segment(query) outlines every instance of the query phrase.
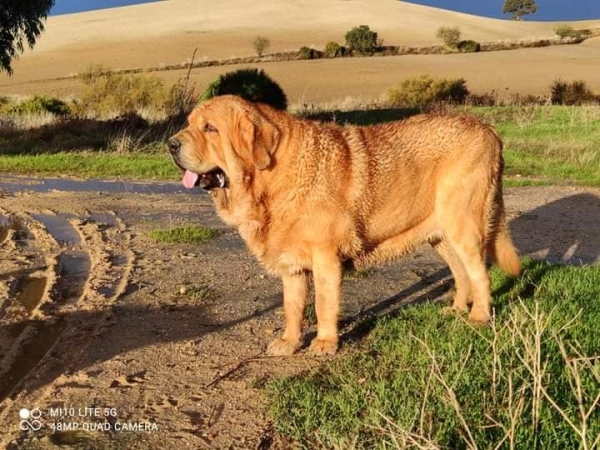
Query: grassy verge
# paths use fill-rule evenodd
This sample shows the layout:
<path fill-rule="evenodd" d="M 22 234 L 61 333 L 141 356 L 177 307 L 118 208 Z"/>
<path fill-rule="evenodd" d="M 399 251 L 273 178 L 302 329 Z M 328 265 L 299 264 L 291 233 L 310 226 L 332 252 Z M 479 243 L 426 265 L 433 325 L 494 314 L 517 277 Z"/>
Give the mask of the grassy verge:
<path fill-rule="evenodd" d="M 532 177 L 536 181 L 556 182 L 567 181 L 594 186 L 600 186 L 600 105 L 588 106 L 540 106 L 473 108 L 468 111 L 495 125 L 505 142 L 506 176 Z"/>
<path fill-rule="evenodd" d="M 218 230 L 200 226 L 187 226 L 183 227 L 179 227 L 162 230 L 151 230 L 150 235 L 156 242 L 171 243 L 184 243 L 189 244 L 196 243 L 203 243 L 214 238 L 219 234 Z"/>
<path fill-rule="evenodd" d="M 441 314 L 441 304 L 424 304 L 403 308 L 396 317 L 381 320 L 364 343 L 309 373 L 276 381 L 269 386 L 270 412 L 279 431 L 304 447 L 351 448 L 595 448 L 600 442 L 600 342 L 596 336 L 600 320 L 600 267 L 567 267 L 527 261 L 523 277 L 512 281 L 497 271 L 492 271 L 496 315 L 494 327 L 473 328 L 462 318 Z"/>
<path fill-rule="evenodd" d="M 111 178 L 141 180 L 176 180 L 179 174 L 166 154 L 127 154 L 123 155 L 115 153 L 82 151 L 80 152 L 64 152 L 51 154 L 19 155 L 6 155 L 0 156 L 0 173 L 33 176 L 51 176 L 64 175 L 79 178 Z"/>
<path fill-rule="evenodd" d="M 595 186 L 600 186 L 600 105 L 579 107 L 551 106 L 462 107 L 456 109 L 474 114 L 497 127 L 505 142 L 505 151 L 507 186 L 524 186 L 568 183 Z M 168 134 L 162 128 L 146 133 L 137 129 L 130 139 L 126 130 L 119 132 L 113 130 L 110 142 L 101 142 L 97 128 L 103 130 L 102 126 L 95 124 L 95 133 L 82 134 L 89 140 L 94 135 L 94 151 L 78 150 L 76 141 L 80 136 L 67 126 L 62 125 L 56 129 L 47 145 L 40 147 L 38 135 L 33 133 L 32 143 L 27 141 L 29 133 L 19 133 L 17 148 L 24 149 L 17 154 L 0 154 L 0 173 L 35 175 L 64 175 L 78 177 L 139 179 L 177 179 L 177 174 L 165 152 L 156 152 L 166 146 L 161 140 Z M 309 115 L 322 120 L 335 120 L 339 123 L 366 125 L 400 119 L 416 113 L 416 110 L 389 109 L 348 111 L 316 112 Z M 68 150 L 53 153 L 51 142 L 56 142 L 56 148 L 68 148 Z M 3 142 L 2 146 L 11 149 L 10 142 Z M 60 133 L 68 133 L 67 137 L 61 138 Z M 130 141 L 134 141 L 134 145 L 123 145 Z M 105 150 L 110 148 L 122 149 L 118 151 Z M 133 151 L 125 150 L 131 146 Z"/>

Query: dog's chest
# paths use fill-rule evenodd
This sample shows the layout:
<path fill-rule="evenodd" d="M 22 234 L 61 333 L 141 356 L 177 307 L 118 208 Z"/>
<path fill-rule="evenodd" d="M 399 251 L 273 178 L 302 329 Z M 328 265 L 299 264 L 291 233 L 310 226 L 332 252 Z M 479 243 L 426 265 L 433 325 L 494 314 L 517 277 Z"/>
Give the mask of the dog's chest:
<path fill-rule="evenodd" d="M 277 276 L 296 274 L 305 270 L 310 270 L 311 262 L 310 256 L 305 246 L 301 246 L 301 242 L 282 237 L 276 234 L 268 233 L 266 229 L 262 229 L 255 223 L 247 223 L 237 227 L 238 231 L 249 249 L 270 273 Z"/>

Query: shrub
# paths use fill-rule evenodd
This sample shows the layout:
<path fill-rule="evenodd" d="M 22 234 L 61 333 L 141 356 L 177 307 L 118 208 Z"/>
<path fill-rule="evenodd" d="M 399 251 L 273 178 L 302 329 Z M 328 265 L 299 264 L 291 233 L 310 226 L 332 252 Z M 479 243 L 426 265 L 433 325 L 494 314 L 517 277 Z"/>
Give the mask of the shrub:
<path fill-rule="evenodd" d="M 256 53 L 259 57 L 262 57 L 264 53 L 270 46 L 270 42 L 268 38 L 261 36 L 256 36 L 253 42 L 253 47 Z"/>
<path fill-rule="evenodd" d="M 0 113 L 2 113 L 8 109 L 12 103 L 11 99 L 8 97 L 4 96 L 0 96 Z"/>
<path fill-rule="evenodd" d="M 346 48 L 342 46 L 336 42 L 332 41 L 331 41 L 326 44 L 324 51 L 325 55 L 331 58 L 340 57 L 344 57 Z"/>
<path fill-rule="evenodd" d="M 571 26 L 566 24 L 559 24 L 561 25 L 557 25 L 554 29 L 555 34 L 561 38 L 562 39 L 570 37 L 576 37 L 577 33 L 575 29 Z"/>
<path fill-rule="evenodd" d="M 377 50 L 378 46 L 378 34 L 370 29 L 368 25 L 361 25 L 347 32 L 345 36 L 346 44 L 347 48 L 351 51 L 356 51 L 362 54 L 370 54 Z"/>
<path fill-rule="evenodd" d="M 562 39 L 570 38 L 579 41 L 583 40 L 591 36 L 592 32 L 588 29 L 576 30 L 569 25 L 565 24 L 561 24 L 556 26 L 554 30 L 555 34 Z"/>
<path fill-rule="evenodd" d="M 388 90 L 388 100 L 392 106 L 397 106 L 412 108 L 421 108 L 429 106 L 439 102 L 444 102 L 461 103 L 465 101 L 469 94 L 465 79 L 435 79 L 427 75 L 407 79 L 402 82 L 399 87 Z"/>
<path fill-rule="evenodd" d="M 551 89 L 551 101 L 553 104 L 566 105 L 579 105 L 590 102 L 595 100 L 596 98 L 587 85 L 585 81 L 580 80 L 569 82 L 560 79 L 553 82 Z"/>
<path fill-rule="evenodd" d="M 461 53 L 469 53 L 478 52 L 481 50 L 481 46 L 478 42 L 471 40 L 463 40 L 458 43 L 457 48 Z"/>
<path fill-rule="evenodd" d="M 436 36 L 444 41 L 445 45 L 452 48 L 456 48 L 460 42 L 461 32 L 458 27 L 441 27 L 436 31 Z"/>
<path fill-rule="evenodd" d="M 298 58 L 302 60 L 317 59 L 321 57 L 322 57 L 322 53 L 315 49 L 313 49 L 309 47 L 304 46 L 299 49 Z"/>
<path fill-rule="evenodd" d="M 264 70 L 252 69 L 241 69 L 236 71 L 226 73 L 222 75 L 216 80 L 210 83 L 201 97 L 201 101 L 205 101 L 216 96 L 223 95 L 237 95 L 249 101 L 266 103 L 278 109 L 285 110 L 287 107 L 287 98 L 281 87 L 266 74 Z"/>
<path fill-rule="evenodd" d="M 466 103 L 471 106 L 487 106 L 485 107 L 494 106 L 501 106 L 501 102 L 499 101 L 497 93 L 494 91 L 488 92 L 481 94 L 469 94 L 468 98 L 466 99 Z"/>
<path fill-rule="evenodd" d="M 181 80 L 172 86 L 168 93 L 165 104 L 165 111 L 168 116 L 172 117 L 183 116 L 187 116 L 198 102 L 198 99 L 193 86 L 191 87 L 188 86 L 188 79 L 184 81 Z"/>
<path fill-rule="evenodd" d="M 577 39 L 581 39 L 583 40 L 588 38 L 592 36 L 593 34 L 593 32 L 589 29 L 580 29 L 582 30 L 577 30 Z"/>
<path fill-rule="evenodd" d="M 124 115 L 137 113 L 143 109 L 148 109 L 163 113 L 170 94 L 159 77 L 152 76 L 130 75 L 114 72 L 101 66 L 92 66 L 77 76 L 87 87 L 75 105 L 76 111 L 79 115 L 96 116 Z"/>
<path fill-rule="evenodd" d="M 71 114 L 71 110 L 67 104 L 61 100 L 44 96 L 40 96 L 36 95 L 20 103 L 9 106 L 7 112 L 20 115 L 37 115 L 45 113 L 50 113 L 59 116 L 67 116 Z"/>

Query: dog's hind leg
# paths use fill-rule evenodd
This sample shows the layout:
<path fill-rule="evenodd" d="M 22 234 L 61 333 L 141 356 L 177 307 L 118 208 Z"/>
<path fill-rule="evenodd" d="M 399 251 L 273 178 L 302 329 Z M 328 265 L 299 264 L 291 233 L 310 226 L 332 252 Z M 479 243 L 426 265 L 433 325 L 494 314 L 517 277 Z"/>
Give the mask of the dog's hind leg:
<path fill-rule="evenodd" d="M 447 242 L 461 262 L 469 279 L 473 303 L 468 319 L 469 321 L 477 323 L 488 323 L 490 319 L 491 296 L 490 289 L 490 281 L 485 262 L 485 245 L 483 235 L 484 230 L 473 222 L 467 220 L 463 222 L 463 227 L 459 230 L 446 231 Z"/>
<path fill-rule="evenodd" d="M 456 292 L 454 298 L 452 309 L 461 312 L 468 312 L 468 304 L 471 303 L 471 282 L 463 264 L 460 259 L 447 242 L 442 240 L 432 245 L 449 267 L 451 271 L 455 281 Z"/>

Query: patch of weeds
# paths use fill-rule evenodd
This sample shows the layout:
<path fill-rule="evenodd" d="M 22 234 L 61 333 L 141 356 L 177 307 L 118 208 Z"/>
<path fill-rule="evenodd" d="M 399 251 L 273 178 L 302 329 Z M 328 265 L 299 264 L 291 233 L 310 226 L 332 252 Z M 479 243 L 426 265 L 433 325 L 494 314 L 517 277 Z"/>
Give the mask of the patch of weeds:
<path fill-rule="evenodd" d="M 187 286 L 180 289 L 180 295 L 185 296 L 191 299 L 196 300 L 206 300 L 210 299 L 212 295 L 212 291 L 208 285 L 204 284 L 195 284 L 197 285 Z"/>
<path fill-rule="evenodd" d="M 304 319 L 307 325 L 312 326 L 312 325 L 316 325 L 317 321 L 317 318 L 315 305 L 316 304 L 312 301 L 306 304 L 305 308 Z"/>
<path fill-rule="evenodd" d="M 201 226 L 185 226 L 166 229 L 151 230 L 149 234 L 155 241 L 164 243 L 179 244 L 194 244 L 204 243 L 213 239 L 219 235 L 219 230 Z"/>
<path fill-rule="evenodd" d="M 495 320 L 490 327 L 472 327 L 464 318 L 441 314 L 441 305 L 430 303 L 404 307 L 392 317 L 381 318 L 371 334 L 356 348 L 348 348 L 345 354 L 306 373 L 273 381 L 266 387 L 275 429 L 304 448 L 549 448 L 596 448 L 600 442 L 600 342 L 596 336 L 600 319 L 600 266 L 557 266 L 542 262 L 524 260 L 522 276 L 513 279 L 494 269 L 492 277 Z"/>

